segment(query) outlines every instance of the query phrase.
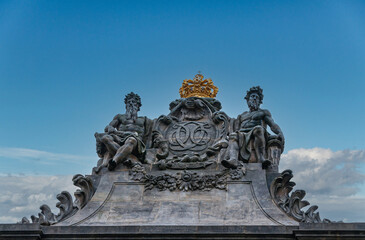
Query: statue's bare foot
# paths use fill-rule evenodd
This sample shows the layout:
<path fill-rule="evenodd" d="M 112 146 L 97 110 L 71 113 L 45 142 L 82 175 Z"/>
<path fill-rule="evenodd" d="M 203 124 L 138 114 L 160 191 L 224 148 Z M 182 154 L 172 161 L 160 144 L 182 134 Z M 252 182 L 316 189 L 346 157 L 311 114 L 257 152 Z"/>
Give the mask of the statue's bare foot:
<path fill-rule="evenodd" d="M 233 159 L 225 159 L 221 161 L 221 163 L 224 167 L 232 169 L 236 169 L 238 166 L 238 161 Z"/>
<path fill-rule="evenodd" d="M 93 168 L 93 169 L 96 174 L 100 172 L 102 168 L 107 167 L 107 164 L 103 163 L 98 166 Z"/>
<path fill-rule="evenodd" d="M 266 169 L 271 165 L 271 161 L 267 160 L 264 160 L 262 163 L 262 169 Z"/>
<path fill-rule="evenodd" d="M 108 170 L 111 171 L 112 171 L 116 168 L 117 164 L 113 159 L 110 159 L 108 163 Z"/>

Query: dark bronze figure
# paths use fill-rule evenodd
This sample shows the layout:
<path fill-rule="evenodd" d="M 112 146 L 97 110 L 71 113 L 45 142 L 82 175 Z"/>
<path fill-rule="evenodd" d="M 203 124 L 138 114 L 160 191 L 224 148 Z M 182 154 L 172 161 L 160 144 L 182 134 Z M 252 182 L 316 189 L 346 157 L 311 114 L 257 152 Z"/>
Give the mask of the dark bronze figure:
<path fill-rule="evenodd" d="M 117 232 L 125 236 L 124 226 L 141 226 L 137 230 L 157 226 L 161 230 L 182 226 L 186 227 L 203 226 L 234 226 L 240 236 L 246 225 L 259 232 L 262 226 L 270 225 L 270 235 L 273 227 L 278 227 L 277 232 L 282 234 L 283 227 L 292 229 L 300 223 L 324 223 L 330 220 L 320 218 L 315 206 L 301 210 L 310 204 L 303 199 L 305 195 L 304 190 L 296 190 L 290 194 L 295 183 L 290 181 L 293 176 L 291 170 L 286 170 L 281 174 L 277 172 L 284 147 L 284 136 L 279 126 L 274 122 L 269 111 L 260 108 L 263 98 L 262 90 L 259 86 L 250 88 L 245 97 L 250 110 L 241 114 L 235 119 L 224 113 L 220 102 L 214 98 L 218 90 L 210 79 L 203 80 L 202 74 L 197 74 L 194 80 L 185 80 L 180 90 L 181 98 L 171 102 L 168 115 L 163 115 L 153 120 L 136 115 L 141 107 L 141 98 L 132 92 L 125 96 L 126 113 L 117 115 L 105 128 L 103 133 L 95 133 L 97 152 L 100 158 L 91 175 L 76 174 L 72 180 L 79 189 L 73 194 L 77 200 L 73 201 L 71 194 L 65 191 L 56 196 L 59 201 L 55 206 L 60 209 L 60 214 L 54 214 L 48 205 L 42 205 L 37 216 L 31 215 L 31 221 L 44 226 L 57 225 L 51 233 L 64 226 L 97 226 L 101 229 L 112 226 L 122 226 Z M 22 229 L 35 234 L 36 229 L 32 227 Z M 21 223 L 30 223 L 30 219 L 22 218 Z M 0 227 L 0 239 L 2 229 L 7 234 L 12 232 Z M 266 129 L 268 125 L 275 134 L 270 134 Z M 16 227 L 20 237 L 25 234 Z M 108 231 L 101 230 L 102 235 Z M 86 235 L 81 231 L 80 236 Z M 95 234 L 92 230 L 90 236 Z"/>
<path fill-rule="evenodd" d="M 96 170 L 97 173 L 102 167 L 108 166 L 108 170 L 114 170 L 119 163 L 128 163 L 132 165 L 138 163 L 138 160 L 143 160 L 144 155 L 146 148 L 143 139 L 147 134 L 149 125 L 151 124 L 151 121 L 145 117 L 138 117 L 137 114 L 142 104 L 139 95 L 132 92 L 125 96 L 124 101 L 126 105 L 126 113 L 116 115 L 112 121 L 105 128 L 105 133 L 94 133 L 97 141 L 97 152 L 104 157 L 104 161 Z M 130 157 L 131 153 L 135 157 Z M 102 150 L 104 147 L 104 156 Z"/>
<path fill-rule="evenodd" d="M 237 168 L 239 158 L 245 162 L 260 162 L 263 164 L 263 168 L 267 168 L 271 162 L 265 158 L 266 152 L 266 147 L 268 136 L 269 135 L 266 129 L 267 125 L 268 125 L 281 141 L 284 145 L 284 136 L 279 126 L 274 121 L 271 116 L 271 114 L 268 110 L 259 108 L 262 103 L 263 97 L 263 91 L 259 86 L 250 88 L 245 97 L 249 108 L 249 110 L 239 115 L 233 125 L 234 132 L 230 134 L 228 150 L 225 159 L 221 161 L 223 165 L 228 168 Z"/>

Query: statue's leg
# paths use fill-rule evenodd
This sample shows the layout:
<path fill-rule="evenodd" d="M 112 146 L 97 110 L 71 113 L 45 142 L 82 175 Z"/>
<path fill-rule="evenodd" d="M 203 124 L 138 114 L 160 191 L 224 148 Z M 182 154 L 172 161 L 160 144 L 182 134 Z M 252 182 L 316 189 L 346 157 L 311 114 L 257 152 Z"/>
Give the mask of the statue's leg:
<path fill-rule="evenodd" d="M 255 152 L 257 160 L 263 164 L 263 168 L 267 168 L 270 164 L 270 161 L 269 161 L 264 158 L 265 150 L 265 135 L 264 137 L 265 129 L 262 127 L 256 127 L 253 132 L 254 140 L 254 144 Z"/>
<path fill-rule="evenodd" d="M 137 146 L 137 140 L 133 137 L 129 137 L 125 142 L 117 151 L 112 161 L 113 163 L 110 162 L 110 164 L 115 165 L 114 167 L 118 164 L 125 161 L 126 159 L 132 152 Z M 112 166 L 111 168 L 113 168 Z"/>
<path fill-rule="evenodd" d="M 227 152 L 225 157 L 226 158 L 221 161 L 222 165 L 227 168 L 233 168 L 233 169 L 237 168 L 238 164 L 239 148 L 238 141 L 238 137 L 237 133 L 231 133 L 229 136 L 229 142 Z"/>
<path fill-rule="evenodd" d="M 104 135 L 100 140 L 106 147 L 108 151 L 111 156 L 115 155 L 116 153 L 120 147 L 120 145 L 115 142 L 112 136 L 108 135 Z"/>
<path fill-rule="evenodd" d="M 114 156 L 110 155 L 109 151 L 108 153 L 107 151 L 102 159 L 102 163 L 99 166 L 95 168 L 95 173 L 97 173 L 103 168 L 108 166 L 109 160 Z"/>

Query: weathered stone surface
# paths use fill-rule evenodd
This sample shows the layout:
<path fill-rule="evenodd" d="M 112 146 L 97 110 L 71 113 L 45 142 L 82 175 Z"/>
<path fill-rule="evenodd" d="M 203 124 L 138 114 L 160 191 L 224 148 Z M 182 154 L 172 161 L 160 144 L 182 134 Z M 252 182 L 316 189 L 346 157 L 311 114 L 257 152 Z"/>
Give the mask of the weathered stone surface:
<path fill-rule="evenodd" d="M 124 226 L 131 225 L 225 225 L 298 225 L 298 223 L 285 215 L 272 201 L 266 183 L 266 177 L 265 172 L 259 163 L 248 164 L 247 174 L 238 180 L 227 179 L 227 190 L 215 189 L 208 191 L 182 191 L 178 189 L 171 190 L 167 189 L 161 191 L 157 188 L 147 189 L 145 184 L 131 179 L 130 173 L 126 167 L 120 167 L 113 172 L 106 171 L 101 177 L 98 188 L 93 197 L 87 204 L 72 217 L 55 225 L 64 226 L 72 225 L 76 226 L 97 225 L 120 225 Z M 211 175 L 225 170 L 220 167 L 209 171 Z M 173 175 L 184 171 L 174 170 L 168 170 L 163 172 Z"/>

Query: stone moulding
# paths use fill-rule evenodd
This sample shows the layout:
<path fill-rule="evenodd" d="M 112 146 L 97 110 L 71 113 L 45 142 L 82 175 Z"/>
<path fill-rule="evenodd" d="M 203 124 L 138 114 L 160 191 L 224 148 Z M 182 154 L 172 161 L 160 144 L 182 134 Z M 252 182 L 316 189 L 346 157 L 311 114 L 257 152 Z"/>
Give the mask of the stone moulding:
<path fill-rule="evenodd" d="M 300 223 L 300 226 L 232 226 L 228 225 L 224 226 L 106 226 L 79 226 L 75 227 L 63 226 L 41 227 L 37 224 L 20 225 L 18 224 L 6 224 L 0 225 L 0 240 L 19 239 L 48 239 L 46 240 L 73 239 L 91 240 L 100 239 L 181 239 L 234 239 L 251 240 L 256 239 L 296 240 L 325 239 L 332 240 L 339 239 L 344 240 L 365 239 L 365 223 L 338 223 L 320 224 Z"/>
<path fill-rule="evenodd" d="M 272 197 L 277 205 L 281 209 L 289 216 L 293 218 L 298 222 L 313 223 L 328 223 L 332 221 L 325 219 L 321 220 L 318 212 L 314 212 L 319 208 L 315 205 L 309 207 L 305 212 L 301 209 L 311 204 L 307 201 L 303 200 L 305 196 L 306 192 L 303 190 L 297 190 L 290 194 L 296 184 L 290 181 L 293 177 L 292 170 L 284 170 L 279 177 L 275 178 L 271 184 L 270 188 L 270 192 Z"/>

